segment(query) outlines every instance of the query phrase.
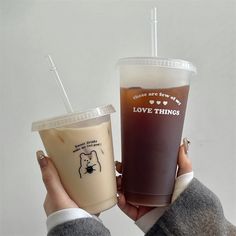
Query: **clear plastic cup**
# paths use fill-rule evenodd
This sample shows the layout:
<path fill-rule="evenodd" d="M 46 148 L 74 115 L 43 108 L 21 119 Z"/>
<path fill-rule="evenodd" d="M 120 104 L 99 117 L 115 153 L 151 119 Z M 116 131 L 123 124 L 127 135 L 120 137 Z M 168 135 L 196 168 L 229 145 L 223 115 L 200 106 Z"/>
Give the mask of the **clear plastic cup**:
<path fill-rule="evenodd" d="M 196 68 L 189 62 L 181 60 L 155 57 L 140 57 L 136 58 L 121 58 L 118 63 L 120 71 L 121 127 L 122 145 L 123 183 L 124 193 L 128 202 L 138 205 L 153 206 L 161 206 L 168 205 L 171 200 L 175 179 L 179 146 L 180 145 L 189 89 L 190 78 L 192 74 L 196 73 Z"/>
<path fill-rule="evenodd" d="M 38 131 L 48 155 L 55 165 L 63 185 L 70 197 L 83 209 L 93 214 L 101 212 L 113 206 L 117 203 L 116 192 L 117 194 L 113 152 L 112 135 L 110 114 L 116 111 L 111 104 L 107 106 L 100 107 L 84 112 L 67 114 L 67 115 L 45 120 L 34 122 L 32 125 L 32 131 Z"/>

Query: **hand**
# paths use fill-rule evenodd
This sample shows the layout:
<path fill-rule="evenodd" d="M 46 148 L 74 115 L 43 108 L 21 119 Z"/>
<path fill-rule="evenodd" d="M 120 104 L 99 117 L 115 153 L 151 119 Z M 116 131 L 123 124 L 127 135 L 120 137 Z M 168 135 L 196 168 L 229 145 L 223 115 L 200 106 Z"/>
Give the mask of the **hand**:
<path fill-rule="evenodd" d="M 125 197 L 122 192 L 121 179 L 122 178 L 121 175 L 117 177 L 117 187 L 119 196 L 118 199 L 118 207 L 128 216 L 133 220 L 136 221 L 141 217 L 154 208 L 155 207 L 139 206 L 135 206 L 129 203 L 127 203 Z M 122 165 L 120 162 L 116 161 L 116 171 L 121 174 L 122 172 Z"/>
<path fill-rule="evenodd" d="M 61 182 L 56 169 L 49 157 L 46 157 L 42 151 L 38 151 L 36 154 L 41 169 L 43 181 L 47 190 L 47 194 L 44 203 L 44 208 L 47 216 L 56 211 L 68 208 L 78 208 L 78 206 L 69 196 L 66 192 Z"/>
<path fill-rule="evenodd" d="M 129 217 L 133 220 L 136 221 L 141 217 L 154 208 L 155 207 L 139 206 L 135 206 L 127 202 L 126 201 L 125 197 L 122 193 L 121 190 L 121 175 L 117 177 L 117 186 L 119 195 L 118 200 L 118 205 L 121 210 Z M 179 176 L 187 173 L 192 172 L 192 165 L 190 160 L 187 155 L 188 147 L 188 143 L 184 145 L 185 144 L 181 145 L 179 149 L 178 162 L 178 167 L 177 176 Z M 118 173 L 122 173 L 122 164 L 118 162 L 116 162 L 116 169 Z"/>

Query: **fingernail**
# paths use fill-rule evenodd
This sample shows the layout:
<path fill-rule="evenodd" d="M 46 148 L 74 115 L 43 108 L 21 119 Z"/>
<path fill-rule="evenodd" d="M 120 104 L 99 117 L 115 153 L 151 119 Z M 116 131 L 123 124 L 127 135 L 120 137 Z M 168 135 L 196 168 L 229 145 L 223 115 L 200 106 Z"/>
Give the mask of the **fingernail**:
<path fill-rule="evenodd" d="M 37 159 L 40 166 L 42 168 L 46 167 L 48 163 L 47 159 L 43 152 L 44 151 L 37 151 L 36 156 L 37 154 Z"/>
<path fill-rule="evenodd" d="M 184 148 L 185 154 L 188 154 L 189 148 L 189 146 L 191 142 L 186 138 L 184 138 L 183 141 Z"/>
<path fill-rule="evenodd" d="M 115 166 L 119 166 L 121 163 L 120 162 L 116 160 L 115 162 Z"/>

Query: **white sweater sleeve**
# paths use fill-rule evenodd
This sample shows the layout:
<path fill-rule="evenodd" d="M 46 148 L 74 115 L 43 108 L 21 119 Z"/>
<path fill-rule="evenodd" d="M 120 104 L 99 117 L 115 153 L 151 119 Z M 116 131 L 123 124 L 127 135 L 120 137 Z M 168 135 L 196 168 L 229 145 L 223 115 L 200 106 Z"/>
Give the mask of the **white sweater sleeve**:
<path fill-rule="evenodd" d="M 147 233 L 151 228 L 164 213 L 168 208 L 168 206 L 164 206 L 166 207 L 157 207 L 147 213 L 135 222 L 136 225 L 145 233 Z M 178 197 L 187 187 L 193 178 L 193 172 L 189 172 L 189 173 L 181 175 L 182 176 L 177 177 L 175 184 L 174 190 L 171 202 L 173 203 Z"/>

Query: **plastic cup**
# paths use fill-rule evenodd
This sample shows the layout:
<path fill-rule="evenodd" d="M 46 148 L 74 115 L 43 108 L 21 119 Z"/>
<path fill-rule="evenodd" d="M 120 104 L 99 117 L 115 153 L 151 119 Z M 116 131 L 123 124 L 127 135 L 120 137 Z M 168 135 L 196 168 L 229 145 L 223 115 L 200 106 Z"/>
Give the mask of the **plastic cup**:
<path fill-rule="evenodd" d="M 196 72 L 196 68 L 189 62 L 181 60 L 160 58 L 156 57 L 142 58 L 121 58 L 118 63 L 120 72 L 121 125 L 122 151 L 123 175 L 123 183 L 124 193 L 127 201 L 135 205 L 156 206 L 164 206 L 170 204 L 173 191 L 176 173 L 178 152 L 181 139 L 189 89 L 190 76 Z"/>
<path fill-rule="evenodd" d="M 56 117 L 51 119 L 34 122 L 32 125 L 32 131 L 38 131 L 48 155 L 55 165 L 63 185 L 70 197 L 83 209 L 93 214 L 101 212 L 113 206 L 117 203 L 115 170 L 113 152 L 112 136 L 110 114 L 115 112 L 113 106 L 109 105 L 103 107 L 99 107 L 85 112 L 73 113 L 64 116 Z"/>

